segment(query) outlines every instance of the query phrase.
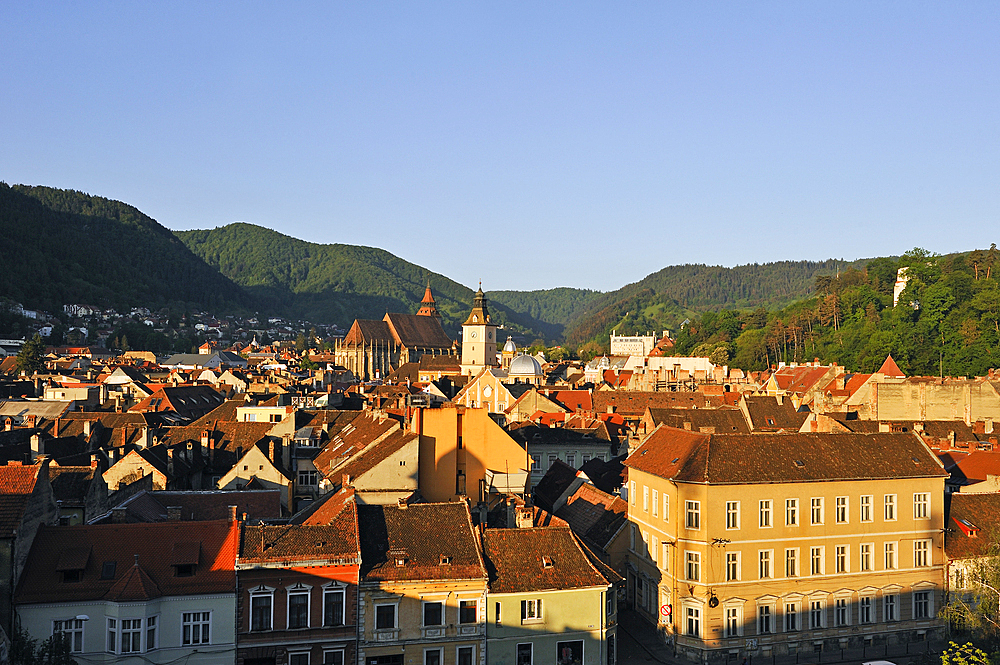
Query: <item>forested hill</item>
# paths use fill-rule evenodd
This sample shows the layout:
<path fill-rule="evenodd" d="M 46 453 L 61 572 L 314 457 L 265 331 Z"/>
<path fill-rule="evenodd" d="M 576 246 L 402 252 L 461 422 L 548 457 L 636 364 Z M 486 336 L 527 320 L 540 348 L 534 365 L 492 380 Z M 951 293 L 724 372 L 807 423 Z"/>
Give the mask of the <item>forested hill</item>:
<path fill-rule="evenodd" d="M 84 303 L 124 310 L 134 306 L 191 308 L 195 307 L 213 311 L 238 311 L 250 309 L 250 300 L 241 289 L 189 251 L 172 232 L 128 204 L 69 190 L 0 183 L 0 294 L 30 307 L 59 312 L 65 303 Z"/>
<path fill-rule="evenodd" d="M 355 318 L 381 319 L 386 312 L 414 313 L 429 282 L 446 330 L 455 338 L 471 307 L 474 291 L 448 278 L 408 262 L 384 250 L 362 246 L 311 243 L 287 236 L 269 229 L 245 223 L 234 223 L 214 230 L 177 231 L 177 236 L 197 255 L 253 295 L 265 309 L 300 318 L 349 326 Z M 531 339 L 540 336 L 555 340 L 562 328 L 514 311 L 497 301 L 491 308 L 497 320 Z"/>
<path fill-rule="evenodd" d="M 570 343 L 605 340 L 613 328 L 630 333 L 676 329 L 684 319 L 694 317 L 697 313 L 725 308 L 750 308 L 763 307 L 769 310 L 778 309 L 813 293 L 816 275 L 834 275 L 853 266 L 864 266 L 865 260 L 850 262 L 833 259 L 821 262 L 789 261 L 728 267 L 697 265 L 683 265 L 667 267 L 619 290 L 596 296 L 567 322 L 565 334 Z"/>

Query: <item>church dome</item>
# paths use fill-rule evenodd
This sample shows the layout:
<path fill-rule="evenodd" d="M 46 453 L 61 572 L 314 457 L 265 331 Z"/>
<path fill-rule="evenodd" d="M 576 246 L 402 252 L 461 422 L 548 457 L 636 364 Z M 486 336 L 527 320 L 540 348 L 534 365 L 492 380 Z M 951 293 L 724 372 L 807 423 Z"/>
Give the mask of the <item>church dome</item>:
<path fill-rule="evenodd" d="M 516 345 L 509 335 L 503 347 L 502 351 L 506 353 L 516 353 L 517 349 Z"/>
<path fill-rule="evenodd" d="M 541 366 L 535 358 L 529 355 L 522 354 L 512 360 L 508 373 L 509 375 L 526 376 L 542 376 L 542 371 Z"/>

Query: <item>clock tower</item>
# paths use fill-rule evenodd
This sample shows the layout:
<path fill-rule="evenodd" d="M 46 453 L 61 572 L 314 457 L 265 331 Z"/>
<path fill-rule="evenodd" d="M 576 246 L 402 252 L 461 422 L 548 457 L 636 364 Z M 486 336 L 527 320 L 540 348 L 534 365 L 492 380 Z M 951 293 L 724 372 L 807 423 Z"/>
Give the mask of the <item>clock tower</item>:
<path fill-rule="evenodd" d="M 463 325 L 461 365 L 462 373 L 466 375 L 476 375 L 485 367 L 497 367 L 496 353 L 497 349 L 496 338 L 497 327 L 492 321 L 487 308 L 487 301 L 481 288 L 481 283 L 476 293 L 472 310 L 469 316 Z"/>

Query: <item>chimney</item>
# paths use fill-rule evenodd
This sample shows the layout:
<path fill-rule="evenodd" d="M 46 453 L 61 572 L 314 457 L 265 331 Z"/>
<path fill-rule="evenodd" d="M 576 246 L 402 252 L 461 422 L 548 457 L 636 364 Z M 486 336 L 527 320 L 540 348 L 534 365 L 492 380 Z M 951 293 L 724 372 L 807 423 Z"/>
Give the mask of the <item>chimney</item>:
<path fill-rule="evenodd" d="M 182 517 L 182 507 L 178 506 L 166 506 L 167 513 L 167 517 L 168 521 L 181 521 Z"/>
<path fill-rule="evenodd" d="M 201 446 L 208 448 L 211 437 L 211 433 L 207 429 L 201 432 Z"/>
<path fill-rule="evenodd" d="M 9 417 L 5 419 L 4 426 L 4 430 L 8 432 L 12 431 L 13 427 L 13 422 L 12 418 Z"/>
<path fill-rule="evenodd" d="M 891 425 L 888 423 L 879 422 L 879 432 L 882 433 L 886 433 L 891 432 Z"/>
<path fill-rule="evenodd" d="M 115 406 L 115 413 L 122 413 L 123 408 L 122 403 L 122 398 L 120 395 L 116 395 L 114 400 Z"/>
<path fill-rule="evenodd" d="M 228 508 L 229 522 L 233 523 L 238 521 L 237 514 L 237 505 L 229 505 Z"/>
<path fill-rule="evenodd" d="M 533 525 L 533 511 L 531 507 L 527 506 L 520 506 L 515 509 L 515 520 L 517 528 L 531 528 Z"/>
<path fill-rule="evenodd" d="M 208 447 L 209 463 L 214 465 L 215 451 L 215 442 L 214 437 L 208 437 Z"/>
<path fill-rule="evenodd" d="M 53 428 L 53 438 L 59 438 L 60 424 L 60 418 L 57 417 L 54 421 Z"/>
<path fill-rule="evenodd" d="M 406 498 L 402 497 L 397 499 L 397 506 L 400 510 L 404 510 L 408 508 L 408 504 Z"/>
<path fill-rule="evenodd" d="M 83 420 L 83 435 L 85 439 L 89 439 L 91 435 L 92 431 L 92 421 L 88 420 Z"/>
<path fill-rule="evenodd" d="M 98 461 L 98 456 L 96 454 L 92 454 L 91 457 L 90 465 L 92 469 L 96 469 L 98 467 L 99 459 Z"/>
<path fill-rule="evenodd" d="M 693 427 L 692 422 L 686 420 L 683 424 L 683 429 L 690 431 L 694 428 Z"/>
<path fill-rule="evenodd" d="M 992 418 L 987 418 L 985 421 L 984 433 L 989 434 L 993 433 L 994 426 L 994 422 Z"/>
<path fill-rule="evenodd" d="M 273 464 L 275 461 L 275 442 L 273 437 L 269 437 L 268 442 L 268 457 Z"/>
<path fill-rule="evenodd" d="M 127 520 L 127 507 L 113 507 L 112 510 L 112 523 L 117 524 L 124 524 Z"/>
<path fill-rule="evenodd" d="M 37 416 L 33 414 L 30 414 L 24 417 L 24 423 L 27 427 L 31 428 L 35 428 L 37 425 Z"/>
<path fill-rule="evenodd" d="M 34 462 L 39 456 L 44 454 L 44 445 L 41 441 L 40 435 L 36 433 L 31 435 L 30 439 L 31 461 Z"/>
<path fill-rule="evenodd" d="M 138 444 L 142 448 L 147 448 L 150 446 L 150 442 L 151 434 L 150 436 L 149 426 L 143 425 L 140 430 L 140 436 Z"/>
<path fill-rule="evenodd" d="M 172 478 L 174 475 L 174 450 L 168 447 L 166 453 L 167 451 L 167 474 Z"/>

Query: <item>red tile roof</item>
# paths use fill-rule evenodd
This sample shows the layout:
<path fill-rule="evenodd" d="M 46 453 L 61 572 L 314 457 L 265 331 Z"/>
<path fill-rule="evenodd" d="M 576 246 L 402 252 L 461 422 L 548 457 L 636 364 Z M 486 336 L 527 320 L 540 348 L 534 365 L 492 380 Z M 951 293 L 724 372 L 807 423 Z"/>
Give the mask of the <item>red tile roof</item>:
<path fill-rule="evenodd" d="M 20 525 L 24 514 L 25 508 L 34 490 L 42 465 L 23 466 L 15 463 L 10 463 L 5 466 L 0 466 L 0 532 L 4 537 L 16 531 Z"/>
<path fill-rule="evenodd" d="M 684 482 L 722 484 L 744 484 L 801 482 L 835 480 L 868 480 L 948 476 L 942 464 L 916 435 L 895 433 L 861 434 L 850 433 L 738 434 L 717 435 L 700 434 L 660 425 L 625 462 L 626 466 L 662 477 Z"/>
<path fill-rule="evenodd" d="M 90 600 L 125 600 L 175 595 L 208 594 L 233 594 L 235 589 L 235 567 L 239 530 L 237 523 L 225 521 L 171 522 L 148 524 L 121 524 L 62 527 L 41 526 L 33 543 L 16 595 L 16 603 L 76 602 Z M 175 575 L 174 546 L 178 543 L 195 543 L 198 548 L 198 563 L 192 577 Z M 88 551 L 80 582 L 64 582 L 57 565 L 67 552 Z M 102 579 L 106 562 L 112 564 L 115 571 L 113 579 Z"/>
<path fill-rule="evenodd" d="M 890 353 L 877 372 L 889 377 L 905 378 L 905 374 L 900 370 L 898 366 L 892 358 Z"/>
<path fill-rule="evenodd" d="M 265 525 L 245 526 L 242 534 L 239 563 L 246 564 L 272 562 L 334 562 L 359 564 L 361 554 L 359 542 L 356 505 L 350 502 L 330 524 L 320 525 L 305 525 L 301 524 L 274 526 Z"/>
<path fill-rule="evenodd" d="M 483 545 L 489 576 L 489 588 L 492 593 L 519 593 L 555 590 L 566 590 L 607 586 L 608 582 L 585 554 L 570 529 L 565 527 L 535 527 L 528 528 L 488 529 L 484 532 Z"/>
<path fill-rule="evenodd" d="M 986 556 L 993 553 L 993 547 L 1000 537 L 1000 493 L 967 494 L 963 492 L 957 492 L 946 496 L 947 512 L 945 538 L 945 549 L 949 559 L 963 559 Z M 968 535 L 966 531 L 970 525 L 979 531 L 974 535 Z"/>

